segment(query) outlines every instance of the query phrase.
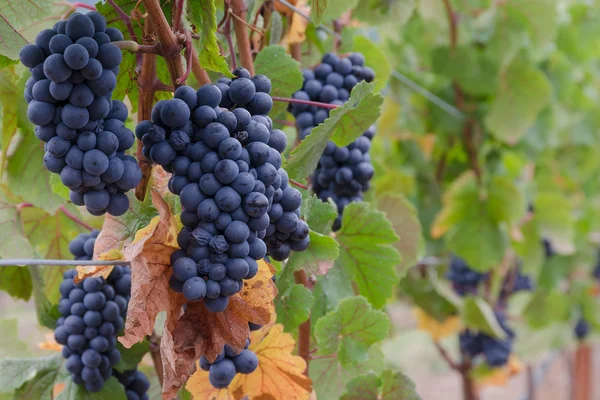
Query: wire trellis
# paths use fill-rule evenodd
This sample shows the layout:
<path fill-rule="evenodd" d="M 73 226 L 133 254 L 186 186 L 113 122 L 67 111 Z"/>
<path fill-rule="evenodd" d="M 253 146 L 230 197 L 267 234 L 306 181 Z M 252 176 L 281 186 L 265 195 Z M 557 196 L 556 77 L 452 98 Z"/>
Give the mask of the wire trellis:
<path fill-rule="evenodd" d="M 95 260 L 67 260 L 45 259 L 0 259 L 0 267 L 15 266 L 41 265 L 48 266 L 117 266 L 115 265 L 124 266 L 130 265 L 130 261 L 121 261 L 117 260 L 113 261 Z"/>

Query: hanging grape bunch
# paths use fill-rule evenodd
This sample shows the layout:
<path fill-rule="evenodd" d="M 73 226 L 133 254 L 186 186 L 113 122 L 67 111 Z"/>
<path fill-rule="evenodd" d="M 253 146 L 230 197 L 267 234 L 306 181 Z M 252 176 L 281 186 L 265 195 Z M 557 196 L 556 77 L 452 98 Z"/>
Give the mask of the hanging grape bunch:
<path fill-rule="evenodd" d="M 481 332 L 474 332 L 470 330 L 466 330 L 461 333 L 459 337 L 460 347 L 462 352 L 466 353 L 469 357 L 474 358 L 480 355 L 484 357 L 488 365 L 492 367 L 500 367 L 507 364 L 512 350 L 512 344 L 515 338 L 515 334 L 506 323 L 506 318 L 504 314 L 500 312 L 496 312 L 496 317 L 499 324 L 506 334 L 506 339 L 498 339 Z"/>
<path fill-rule="evenodd" d="M 116 370 L 113 370 L 113 375 L 115 375 L 119 382 L 124 386 L 127 400 L 148 400 L 149 398 L 147 392 L 150 386 L 149 381 L 145 374 L 135 368 L 134 370 L 129 370 L 121 373 Z"/>
<path fill-rule="evenodd" d="M 105 381 L 112 376 L 111 368 L 120 361 L 120 353 L 116 348 L 117 334 L 123 329 L 131 288 L 131 276 L 129 267 L 115 266 L 107 279 L 90 277 L 76 284 L 72 281 L 78 272 L 74 268 L 63 273 L 63 281 L 60 285 L 61 298 L 58 307 L 61 316 L 57 321 L 55 332 L 56 342 L 64 346 L 62 352 L 66 362 L 66 369 L 71 374 L 73 382 L 84 385 L 87 391 L 96 392 L 102 389 Z M 89 235 L 80 235 L 70 243 L 69 248 L 77 259 L 91 259 L 95 239 L 99 231 L 94 231 Z M 92 252 L 88 251 L 91 246 Z"/>
<path fill-rule="evenodd" d="M 45 143 L 44 166 L 51 172 L 59 174 L 63 184 L 69 188 L 71 201 L 77 205 L 84 206 L 92 215 L 102 215 L 107 212 L 116 216 L 124 214 L 130 205 L 125 192 L 137 186 L 141 178 L 141 171 L 135 158 L 124 154 L 134 144 L 134 135 L 124 124 L 128 115 L 127 107 L 120 101 L 111 100 L 122 56 L 120 49 L 110 42 L 123 40 L 122 32 L 107 26 L 103 16 L 95 12 L 86 14 L 74 13 L 67 20 L 58 22 L 52 29 L 46 29 L 39 33 L 34 44 L 28 44 L 21 50 L 20 61 L 31 70 L 31 76 L 26 82 L 24 95 L 28 103 L 28 119 L 35 124 L 35 135 Z"/>
<path fill-rule="evenodd" d="M 374 172 L 369 153 L 372 139 L 376 131 L 373 125 L 361 136 L 348 146 L 338 147 L 332 141 L 328 142 L 312 178 L 312 190 L 323 202 L 332 197 L 338 208 L 338 216 L 333 225 L 334 230 L 341 228 L 342 212 L 349 203 L 363 201 L 363 192 L 368 191 Z M 346 58 L 340 58 L 333 53 L 327 53 L 322 57 L 322 62 L 312 70 L 307 69 L 303 70 L 304 82 L 302 89 L 293 94 L 293 98 L 300 100 L 308 100 L 331 104 L 341 105 L 349 99 L 352 90 L 359 81 L 373 82 L 375 75 L 371 68 L 364 66 L 364 56 L 359 53 L 352 53 Z M 289 110 L 295 117 L 300 140 L 304 140 L 311 132 L 314 127 L 324 122 L 329 116 L 329 109 L 301 104 L 290 104 Z"/>
<path fill-rule="evenodd" d="M 274 129 L 268 114 L 272 107 L 270 79 L 263 75 L 250 76 L 247 70 L 241 68 L 234 71 L 235 79 L 221 78 L 217 84 L 207 84 L 197 90 L 183 85 L 176 90 L 174 99 L 158 102 L 152 110 L 152 121 L 144 121 L 136 127 L 136 136 L 142 141 L 144 157 L 173 174 L 168 185 L 171 192 L 180 196 L 182 208 L 181 221 L 184 226 L 177 239 L 180 247 L 171 257 L 173 268 L 171 283 L 173 289 L 182 293 L 189 302 L 204 299 L 206 307 L 213 312 L 223 311 L 228 306 L 228 298 L 241 290 L 244 279 L 251 279 L 258 271 L 257 261 L 270 254 L 277 259 L 287 258 L 290 249 L 305 250 L 309 245 L 308 226 L 300 219 L 301 193 L 289 186 L 287 174 L 282 168 L 281 153 L 286 149 L 287 139 L 282 130 Z M 276 205 L 278 210 L 276 216 L 271 212 Z M 276 239 L 272 239 L 279 231 L 283 233 Z"/>
<path fill-rule="evenodd" d="M 200 357 L 200 367 L 205 371 L 209 372 L 209 380 L 212 386 L 219 389 L 228 387 L 237 373 L 244 374 L 249 374 L 255 371 L 258 366 L 258 359 L 255 353 L 248 349 L 251 339 L 247 339 L 245 347 L 241 352 L 237 353 L 229 346 L 225 345 L 223 350 L 211 364 L 205 356 Z M 260 325 L 250 324 L 250 330 L 253 331 L 260 329 Z"/>

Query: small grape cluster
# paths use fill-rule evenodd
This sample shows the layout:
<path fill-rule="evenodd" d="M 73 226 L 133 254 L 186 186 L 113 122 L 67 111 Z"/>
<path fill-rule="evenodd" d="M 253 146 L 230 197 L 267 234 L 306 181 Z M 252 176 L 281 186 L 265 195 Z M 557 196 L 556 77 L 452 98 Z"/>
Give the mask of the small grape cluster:
<path fill-rule="evenodd" d="M 150 383 L 146 375 L 137 369 L 125 371 L 126 372 L 121 373 L 114 369 L 113 370 L 113 374 L 124 387 L 127 400 L 148 400 L 149 398 L 147 392 L 150 386 Z"/>
<path fill-rule="evenodd" d="M 464 296 L 468 294 L 476 294 L 479 284 L 485 280 L 488 275 L 472 270 L 464 259 L 456 255 L 452 255 L 451 258 L 448 271 L 446 275 L 447 279 L 450 281 L 455 292 L 461 296 Z"/>
<path fill-rule="evenodd" d="M 57 326 L 54 333 L 56 341 L 63 346 L 62 354 L 66 360 L 66 368 L 71 374 L 74 383 L 84 385 L 87 391 L 96 392 L 102 389 L 106 380 L 112 376 L 111 367 L 120 362 L 120 352 L 115 348 L 117 334 L 123 329 L 131 288 L 130 268 L 115 266 L 108 279 L 88 277 L 76 285 L 73 280 L 78 272 L 74 269 L 66 270 L 59 288 L 61 296 L 58 307 L 61 316 L 57 321 Z M 88 235 L 80 235 L 70 244 L 69 249 L 77 251 L 72 254 L 78 259 L 85 259 L 92 256 L 97 230 Z"/>
<path fill-rule="evenodd" d="M 223 350 L 211 364 L 205 356 L 200 357 L 200 367 L 205 371 L 209 372 L 209 380 L 212 386 L 219 389 L 228 387 L 237 373 L 244 374 L 249 374 L 255 371 L 258 366 L 258 359 L 255 353 L 248 349 L 251 340 L 247 338 L 245 347 L 241 352 L 237 353 L 230 346 L 225 345 Z M 250 324 L 251 330 L 261 329 L 261 325 Z"/>
<path fill-rule="evenodd" d="M 465 330 L 459 335 L 459 339 L 461 351 L 473 358 L 479 355 L 483 355 L 488 365 L 492 367 L 500 367 L 504 365 L 508 362 L 512 349 L 512 345 L 515 335 L 511 328 L 507 325 L 505 315 L 496 311 L 496 317 L 499 324 L 506 334 L 506 339 L 500 340 L 481 332 L 474 332 L 470 330 Z"/>
<path fill-rule="evenodd" d="M 590 330 L 590 326 L 588 322 L 586 321 L 584 317 L 580 317 L 577 322 L 575 326 L 574 331 L 576 338 L 581 341 L 585 339 L 588 335 Z"/>
<path fill-rule="evenodd" d="M 302 196 L 297 190 L 289 186 L 287 173 L 282 168 L 281 154 L 287 146 L 287 138 L 281 130 L 272 128 L 272 121 L 267 115 L 272 106 L 270 79 L 263 75 L 250 76 L 247 70 L 241 68 L 234 71 L 236 79 L 221 78 L 218 83 L 205 85 L 197 90 L 184 86 L 175 90 L 175 99 L 158 102 L 152 112 L 152 121 L 144 121 L 136 126 L 136 136 L 142 141 L 144 156 L 173 174 L 168 184 L 170 191 L 179 196 L 182 207 L 181 220 L 184 227 L 178 236 L 179 250 L 172 254 L 173 273 L 170 281 L 173 289 L 180 292 L 190 301 L 204 300 L 206 307 L 213 312 L 223 311 L 228 305 L 228 298 L 241 290 L 244 280 L 255 276 L 258 270 L 257 260 L 263 259 L 268 252 L 273 255 L 289 255 L 289 249 L 304 250 L 309 245 L 308 227 L 304 221 L 299 220 Z"/>
<path fill-rule="evenodd" d="M 374 170 L 370 160 L 369 152 L 376 127 L 372 126 L 361 136 L 348 146 L 338 147 L 332 142 L 328 142 L 312 178 L 312 189 L 323 202 L 332 197 L 338 208 L 338 216 L 333 225 L 334 230 L 341 228 L 342 212 L 349 203 L 362 201 L 364 192 L 369 189 Z M 293 99 L 308 100 L 339 105 L 348 100 L 353 87 L 362 80 L 370 82 L 376 78 L 371 68 L 364 66 L 364 56 L 359 53 L 352 53 L 346 58 L 340 58 L 333 53 L 327 53 L 322 57 L 322 62 L 312 70 L 308 69 L 303 70 L 304 81 L 302 89 L 293 94 Z M 300 140 L 304 140 L 311 132 L 314 127 L 324 122 L 329 116 L 329 110 L 304 104 L 290 104 L 289 110 L 295 117 Z"/>
<path fill-rule="evenodd" d="M 115 216 L 125 214 L 130 204 L 125 192 L 137 186 L 141 178 L 141 171 L 135 159 L 124 152 L 134 145 L 134 135 L 124 124 L 128 116 L 128 110 L 122 102 L 111 99 L 122 58 L 121 50 L 110 41 L 124 40 L 120 30 L 106 26 L 106 21 L 102 15 L 96 12 L 86 14 L 74 13 L 66 20 L 58 22 L 52 29 L 45 29 L 38 34 L 34 44 L 28 44 L 20 51 L 20 61 L 30 69 L 31 76 L 26 82 L 24 95 L 29 104 L 27 113 L 30 121 L 36 125 L 35 130 L 36 137 L 45 143 L 44 166 L 51 172 L 59 174 L 63 184 L 71 190 L 70 197 L 74 204 L 84 206 L 92 215 L 102 215 L 107 212 Z"/>
<path fill-rule="evenodd" d="M 81 233 L 74 239 L 70 242 L 68 247 L 70 252 L 75 258 L 75 260 L 92 260 L 93 256 L 95 242 L 100 232 L 99 230 L 94 230 L 89 233 Z"/>

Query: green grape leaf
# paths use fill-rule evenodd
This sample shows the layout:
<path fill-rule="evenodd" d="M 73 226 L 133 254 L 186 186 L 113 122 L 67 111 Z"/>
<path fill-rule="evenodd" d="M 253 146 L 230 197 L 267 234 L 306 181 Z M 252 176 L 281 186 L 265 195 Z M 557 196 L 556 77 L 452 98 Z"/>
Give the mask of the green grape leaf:
<path fill-rule="evenodd" d="M 284 293 L 280 292 L 275 302 L 278 323 L 283 323 L 285 332 L 291 332 L 297 328 L 302 323 L 307 320 L 310 314 L 310 309 L 313 303 L 313 298 L 311 290 L 300 284 L 292 284 Z"/>
<path fill-rule="evenodd" d="M 22 342 L 19 338 L 18 327 L 18 319 L 0 319 L 0 353 L 4 357 L 24 357 L 29 355 L 29 351 L 26 343 Z"/>
<path fill-rule="evenodd" d="M 465 326 L 476 331 L 482 332 L 495 338 L 502 339 L 506 339 L 506 332 L 503 330 L 498 321 L 491 306 L 482 299 L 473 297 L 469 297 L 465 299 L 462 311 L 462 318 Z"/>
<path fill-rule="evenodd" d="M 454 303 L 449 300 L 444 294 L 440 292 L 430 279 L 409 275 L 400 281 L 400 288 L 403 294 L 409 297 L 411 301 L 426 313 L 441 323 L 450 317 L 457 314 L 458 310 Z"/>
<path fill-rule="evenodd" d="M 392 25 L 395 30 L 401 28 L 411 17 L 415 8 L 415 0 L 397 0 L 393 1 L 375 0 L 359 0 L 352 15 L 355 19 L 376 25 Z"/>
<path fill-rule="evenodd" d="M 506 7 L 507 13 L 524 25 L 528 32 L 531 39 L 531 46 L 533 50 L 539 52 L 553 41 L 558 30 L 558 25 L 559 21 L 557 4 L 552 0 L 512 0 L 506 3 Z"/>
<path fill-rule="evenodd" d="M 6 291 L 10 295 L 15 298 L 24 300 L 26 301 L 30 299 L 32 292 L 32 279 L 29 271 L 27 267 L 17 266 L 4 266 L 0 268 L 0 290 Z"/>
<path fill-rule="evenodd" d="M 281 40 L 283 32 L 283 24 L 281 15 L 278 11 L 273 11 L 271 17 L 271 22 L 270 33 L 269 44 L 274 45 L 278 44 Z"/>
<path fill-rule="evenodd" d="M 421 398 L 416 391 L 416 386 L 412 380 L 402 373 L 389 370 L 384 370 L 380 377 L 373 374 L 359 376 L 347 384 L 347 393 L 342 396 L 339 400 L 420 400 Z"/>
<path fill-rule="evenodd" d="M 381 341 L 387 336 L 390 326 L 390 322 L 386 314 L 378 310 L 374 310 L 366 298 L 359 296 L 344 299 L 340 301 L 336 309 L 319 319 L 315 328 L 315 337 L 317 341 L 320 354 L 326 355 L 336 353 L 341 364 L 346 366 L 351 364 L 363 362 L 368 359 L 368 352 L 371 345 Z"/>
<path fill-rule="evenodd" d="M 313 0 L 311 3 L 311 17 L 313 21 L 314 24 L 316 25 L 320 24 L 323 17 L 327 9 L 330 0 Z"/>
<path fill-rule="evenodd" d="M 401 234 L 400 240 L 395 243 L 396 248 L 402 256 L 402 261 L 398 264 L 397 269 L 400 275 L 404 273 L 411 267 L 415 265 L 424 251 L 425 242 L 422 236 L 422 229 L 416 209 L 405 197 L 395 194 L 385 194 L 377 198 L 377 208 L 385 213 L 392 224 L 394 231 Z"/>
<path fill-rule="evenodd" d="M 354 87 L 349 100 L 340 107 L 331 110 L 329 118 L 313 129 L 311 134 L 298 145 L 291 153 L 284 168 L 292 179 L 301 180 L 311 174 L 315 169 L 328 141 L 332 140 L 337 146 L 347 146 L 366 131 L 376 121 L 379 116 L 383 98 L 380 94 L 374 92 L 374 83 L 361 82 Z"/>
<path fill-rule="evenodd" d="M 271 96 L 290 98 L 293 93 L 301 88 L 303 83 L 303 77 L 299 67 L 299 63 L 295 60 L 286 52 L 284 47 L 277 45 L 270 45 L 261 50 L 256 57 L 255 64 L 255 70 L 257 74 L 265 74 L 272 82 Z M 270 116 L 275 117 L 285 111 L 288 103 L 282 102 L 274 102 Z"/>
<path fill-rule="evenodd" d="M 550 291 L 542 290 L 536 291 L 533 297 L 525 309 L 523 314 L 527 322 L 532 328 L 537 329 L 546 328 L 557 322 L 566 322 L 570 317 L 570 300 L 567 294 L 563 293 L 556 289 Z"/>
<path fill-rule="evenodd" d="M 51 14 L 52 4 L 52 0 L 28 1 L 23 1 L 5 0 L 0 3 L 0 54 L 14 60 L 18 60 L 20 49 L 28 43 L 19 31 L 22 28 L 26 27 L 33 22 L 44 18 Z"/>
<path fill-rule="evenodd" d="M 340 255 L 335 265 L 342 269 L 353 279 L 359 294 L 364 296 L 377 308 L 383 307 L 392 294 L 394 286 L 398 283 L 399 278 L 396 272 L 396 267 L 401 261 L 400 255 L 393 246 L 398 239 L 390 222 L 386 219 L 385 214 L 373 208 L 370 204 L 354 202 L 348 205 L 344 210 L 341 228 L 338 232 L 336 237 L 340 247 Z"/>
<path fill-rule="evenodd" d="M 312 292 L 314 300 L 311 312 L 311 329 L 314 329 L 316 323 L 322 316 L 335 309 L 338 303 L 345 298 L 355 296 L 352 283 L 349 277 L 339 266 L 335 266 L 325 275 L 317 276 L 317 282 L 314 287 Z"/>
<path fill-rule="evenodd" d="M 466 93 L 475 96 L 485 96 L 495 94 L 498 84 L 498 66 L 492 58 L 483 51 L 479 50 L 472 46 L 463 46 L 455 49 L 447 47 L 439 47 L 433 50 L 432 55 L 432 65 L 435 72 L 448 78 L 457 81 L 461 88 Z"/>
<path fill-rule="evenodd" d="M 44 259 L 53 259 L 66 260 L 74 258 L 68 249 L 69 242 L 80 233 L 85 230 L 63 212 L 59 211 L 52 215 L 39 208 L 31 207 L 21 208 L 21 216 L 24 232 L 33 247 L 34 251 Z M 51 266 L 43 269 L 44 292 L 48 300 L 53 304 L 58 303 L 60 295 L 58 288 L 63 279 L 62 274 L 68 267 Z M 75 207 L 71 205 L 65 207 L 71 215 L 80 216 L 79 210 Z"/>
<path fill-rule="evenodd" d="M 10 189 L 11 193 L 24 199 L 28 202 L 48 212 L 54 213 L 60 206 L 65 201 L 53 192 L 49 181 L 51 173 L 45 169 L 43 162 L 44 150 L 43 144 L 38 140 L 33 132 L 33 127 L 30 123 L 27 130 L 21 130 L 22 139 L 14 153 L 9 156 L 5 172 L 4 182 Z"/>
<path fill-rule="evenodd" d="M 24 85 L 17 85 L 19 78 L 15 72 L 15 68 L 6 68 L 0 71 L 0 103 L 2 114 L 2 125 L 1 141 L 2 145 L 0 171 L 0 177 L 4 170 L 6 157 L 11 143 L 13 139 L 19 132 L 19 112 L 26 113 L 27 105 L 22 94 Z M 21 118 L 26 120 L 27 118 L 23 116 Z"/>
<path fill-rule="evenodd" d="M 557 253 L 564 255 L 572 254 L 575 250 L 575 221 L 572 212 L 572 203 L 566 196 L 561 193 L 555 192 L 541 192 L 537 196 L 534 202 L 535 212 L 535 218 L 537 222 L 537 226 L 543 237 L 550 241 L 553 247 Z"/>
<path fill-rule="evenodd" d="M 490 214 L 494 220 L 511 224 L 517 223 L 524 215 L 526 208 L 526 203 L 523 194 L 510 178 L 503 176 L 494 176 L 488 185 L 488 197 L 487 201 Z"/>
<path fill-rule="evenodd" d="M 347 11 L 353 9 L 358 4 L 358 0 L 319 0 L 317 1 L 313 0 L 313 4 L 318 3 L 317 7 L 313 9 L 311 15 L 313 18 L 313 23 L 318 24 L 322 21 L 328 22 L 338 18 Z"/>
<path fill-rule="evenodd" d="M 150 344 L 148 340 L 143 340 L 143 341 L 136 343 L 129 348 L 124 347 L 118 340 L 116 347 L 119 351 L 121 355 L 121 359 L 119 363 L 112 368 L 122 373 L 126 371 L 135 369 L 141 361 L 144 355 L 148 353 L 150 348 Z"/>
<path fill-rule="evenodd" d="M 67 377 L 66 386 L 55 399 L 58 400 L 126 400 L 127 398 L 122 386 L 119 382 L 116 377 L 112 377 L 107 381 L 106 381 L 103 388 L 98 392 L 93 393 L 87 392 L 83 386 L 75 384 L 70 378 Z"/>
<path fill-rule="evenodd" d="M 19 391 L 22 393 L 24 388 L 34 386 L 37 380 L 50 374 L 56 377 L 62 366 L 63 360 L 62 355 L 58 354 L 51 357 L 35 358 L 8 358 L 0 359 L 0 386 L 3 392 L 9 392 L 21 388 Z M 54 382 L 54 378 L 51 384 L 46 389 L 45 393 L 49 394 L 45 399 L 51 399 L 52 389 Z M 41 399 L 41 397 L 30 397 L 30 399 Z M 41 388 L 37 388 L 37 392 L 41 393 Z"/>
<path fill-rule="evenodd" d="M 187 15 L 195 32 L 200 34 L 200 42 L 199 61 L 203 68 L 222 73 L 226 76 L 233 77 L 233 75 L 230 71 L 224 56 L 222 55 L 218 45 L 216 33 L 217 30 L 216 7 L 214 0 L 207 0 L 205 1 L 191 1 L 187 2 Z"/>
<path fill-rule="evenodd" d="M 302 214 L 312 231 L 325 235 L 330 233 L 333 222 L 338 215 L 336 206 L 332 201 L 324 202 L 319 199 L 315 194 L 302 200 Z"/>
<path fill-rule="evenodd" d="M 516 145 L 529 128 L 533 126 L 537 116 L 549 102 L 552 89 L 544 73 L 528 60 L 526 56 L 522 55 L 512 61 L 504 74 L 500 86 L 501 90 L 492 103 L 485 119 L 486 126 L 497 139 L 507 144 Z"/>
<path fill-rule="evenodd" d="M 374 70 L 376 78 L 375 83 L 375 91 L 379 91 L 385 88 L 392 69 L 389 61 L 384 51 L 369 39 L 363 36 L 353 36 L 352 51 L 362 53 L 365 57 L 365 65 L 372 68 Z"/>
<path fill-rule="evenodd" d="M 46 294 L 46 282 L 55 278 L 54 274 L 48 274 L 48 267 L 37 265 L 30 265 L 28 268 L 32 281 L 34 299 L 38 321 L 41 325 L 53 330 L 56 326 L 57 319 L 61 316 L 59 312 L 57 303 L 51 303 Z M 58 286 L 55 286 L 55 290 L 58 291 Z"/>
<path fill-rule="evenodd" d="M 336 357 L 315 359 L 311 361 L 310 366 L 309 373 L 313 383 L 313 387 L 319 399 L 337 399 L 346 392 L 346 385 L 355 378 L 362 375 L 371 373 L 379 375 L 385 368 L 384 361 L 384 357 L 379 346 L 372 346 L 369 351 L 367 361 L 350 365 L 342 365 Z"/>
<path fill-rule="evenodd" d="M 70 190 L 62 182 L 59 174 L 51 174 L 49 180 L 50 186 L 53 192 L 64 199 L 70 202 Z"/>
<path fill-rule="evenodd" d="M 513 247 L 516 253 L 522 261 L 522 273 L 532 276 L 535 281 L 538 276 L 544 261 L 544 250 L 541 236 L 537 224 L 537 217 L 534 215 L 532 219 L 524 223 L 521 227 L 520 231 L 522 235 L 522 240 L 513 242 Z"/>
<path fill-rule="evenodd" d="M 320 234 L 310 230 L 310 245 L 304 252 L 294 252 L 290 257 L 285 269 L 291 271 L 304 270 L 308 274 L 324 275 L 332 268 L 339 254 L 339 247 L 337 242 L 332 237 Z"/>
<path fill-rule="evenodd" d="M 478 271 L 486 271 L 500 263 L 504 255 L 508 240 L 506 232 L 502 229 L 500 220 L 495 219 L 490 209 L 490 205 L 481 194 L 474 175 L 469 172 L 459 177 L 445 194 L 443 201 L 444 205 L 437 217 L 431 229 L 431 234 L 435 239 L 444 236 L 446 247 L 450 250 L 466 260 L 470 267 Z"/>

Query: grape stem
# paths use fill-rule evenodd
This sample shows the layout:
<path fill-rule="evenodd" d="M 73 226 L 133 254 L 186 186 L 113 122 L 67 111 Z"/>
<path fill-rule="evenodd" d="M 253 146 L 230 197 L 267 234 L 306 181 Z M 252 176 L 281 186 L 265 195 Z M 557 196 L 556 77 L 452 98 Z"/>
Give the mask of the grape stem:
<path fill-rule="evenodd" d="M 173 17 L 173 31 L 176 32 L 180 32 L 182 29 L 182 17 L 184 4 L 184 0 L 176 0 L 175 3 L 175 13 Z"/>
<path fill-rule="evenodd" d="M 158 46 L 154 45 L 141 45 L 134 41 L 119 41 L 115 42 L 111 42 L 121 49 L 128 51 L 132 53 L 141 53 L 160 54 Z"/>
<path fill-rule="evenodd" d="M 250 72 L 251 76 L 255 74 L 253 60 L 247 28 L 246 18 L 247 14 L 247 6 L 245 0 L 231 0 L 231 9 L 234 16 L 233 24 L 235 32 L 238 51 L 240 57 L 241 65 Z"/>
<path fill-rule="evenodd" d="M 161 337 L 154 332 L 148 337 L 150 354 L 153 362 L 160 385 L 162 388 L 164 379 L 163 372 L 163 365 L 160 350 Z"/>
<path fill-rule="evenodd" d="M 183 75 L 177 79 L 176 83 L 180 84 L 186 81 L 190 74 L 192 69 L 192 59 L 193 57 L 191 37 L 190 38 L 189 33 L 186 33 L 185 46 L 186 69 Z"/>
<path fill-rule="evenodd" d="M 289 183 L 297 187 L 307 190 L 309 189 L 308 186 L 294 180 L 290 179 L 289 178 Z"/>
<path fill-rule="evenodd" d="M 221 32 L 225 38 L 227 42 L 230 55 L 231 68 L 235 70 L 237 66 L 236 54 L 231 34 L 232 30 L 231 27 L 231 23 L 230 12 L 227 12 L 224 18 L 221 22 L 223 23 L 223 28 Z"/>
<path fill-rule="evenodd" d="M 296 104 L 300 104 L 319 107 L 321 108 L 334 109 L 340 107 L 339 105 L 319 102 L 306 100 L 278 97 L 272 96 L 272 100 L 275 101 L 291 103 Z"/>
<path fill-rule="evenodd" d="M 294 127 L 296 126 L 294 122 L 285 120 L 277 119 L 273 122 L 275 122 L 282 125 L 290 127 Z"/>

